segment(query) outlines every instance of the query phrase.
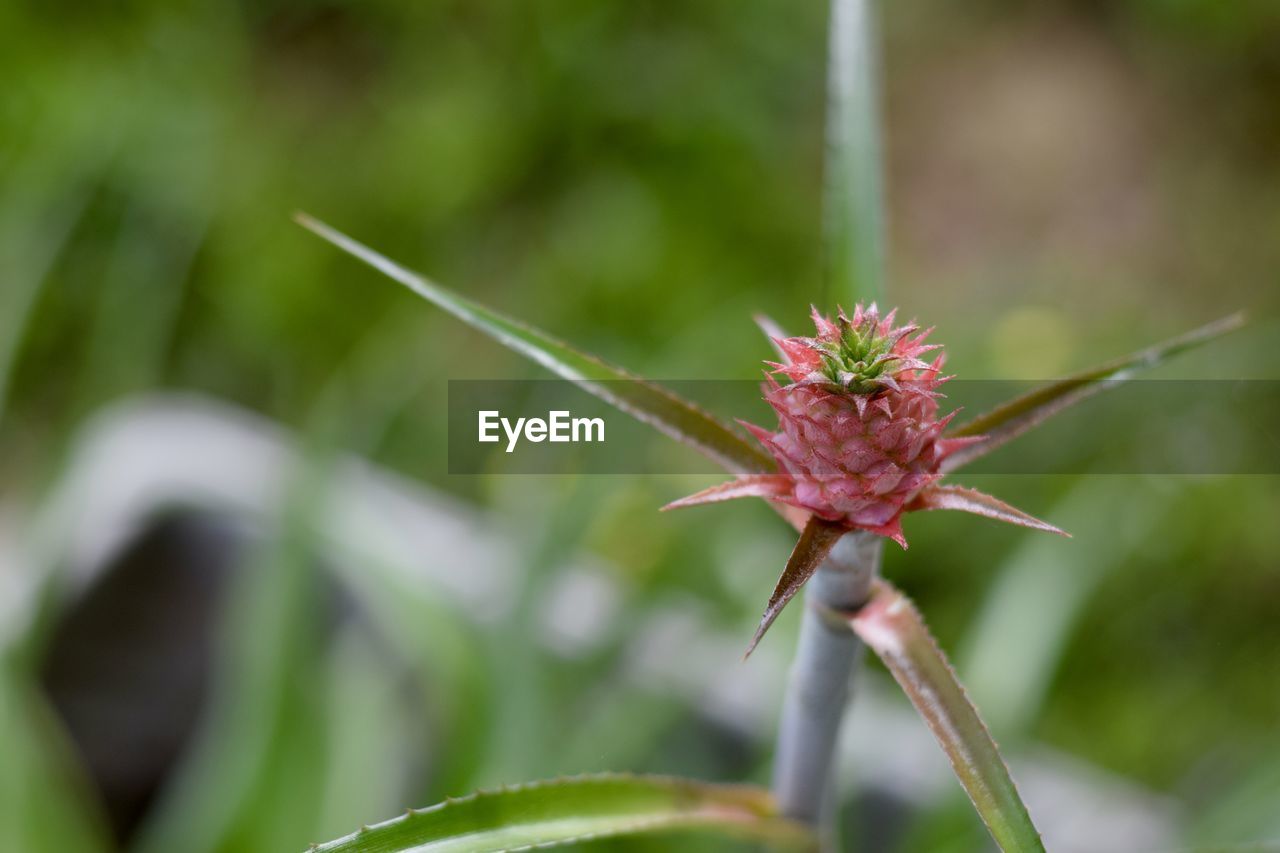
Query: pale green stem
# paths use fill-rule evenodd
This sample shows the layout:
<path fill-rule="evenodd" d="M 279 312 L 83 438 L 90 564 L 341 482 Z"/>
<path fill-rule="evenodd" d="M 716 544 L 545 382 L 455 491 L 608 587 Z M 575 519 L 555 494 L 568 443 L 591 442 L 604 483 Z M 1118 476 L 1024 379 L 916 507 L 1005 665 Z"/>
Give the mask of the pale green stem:
<path fill-rule="evenodd" d="M 835 850 L 834 808 L 837 801 L 832 783 L 840 729 L 863 646 L 844 621 L 832 618 L 832 611 L 852 612 L 868 600 L 873 579 L 878 575 L 882 538 L 856 531 L 842 536 L 807 586 L 800 636 L 784 699 L 775 756 L 773 791 L 782 814 L 817 829 L 823 840 L 823 850 Z"/>
<path fill-rule="evenodd" d="M 886 229 L 884 220 L 875 15 L 871 0 L 832 0 L 830 25 L 825 212 L 828 285 L 825 296 L 852 308 L 852 303 L 873 301 L 884 298 L 886 271 Z"/>

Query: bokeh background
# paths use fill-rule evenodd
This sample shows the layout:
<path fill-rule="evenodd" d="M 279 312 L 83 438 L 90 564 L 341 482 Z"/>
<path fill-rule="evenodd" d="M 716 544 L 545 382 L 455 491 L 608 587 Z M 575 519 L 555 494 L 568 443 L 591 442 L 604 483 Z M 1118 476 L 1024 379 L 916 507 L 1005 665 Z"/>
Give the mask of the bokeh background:
<path fill-rule="evenodd" d="M 747 665 L 738 658 L 791 541 L 762 505 L 658 516 L 659 505 L 710 480 L 693 478 L 447 476 L 445 381 L 543 374 L 301 231 L 289 218 L 301 208 L 458 289 L 655 379 L 753 378 L 766 351 L 750 316 L 762 309 L 795 328 L 822 291 L 819 225 L 826 4 L 783 0 L 412 2 L 8 0 L 0 9 L 0 846 L 15 851 L 288 851 L 475 787 L 602 769 L 682 773 L 710 779 L 765 781 L 782 680 L 796 625 L 794 606 Z M 969 378 L 1050 378 L 1244 307 L 1250 329 L 1161 370 L 1160 377 L 1276 379 L 1280 248 L 1280 7 L 1271 0 L 969 0 L 885 4 L 883 20 L 893 302 L 937 328 L 955 372 Z M 1274 477 L 991 476 L 974 482 L 1075 533 L 1061 542 L 968 518 L 913 517 L 910 553 L 889 552 L 885 571 L 918 600 L 1003 745 L 1054 850 L 1167 850 L 1280 838 L 1280 489 Z M 985 835 L 927 736 L 877 664 L 871 664 L 841 759 L 847 844 L 860 851 L 986 850 Z M 666 838 L 606 849 L 711 849 L 705 840 Z"/>

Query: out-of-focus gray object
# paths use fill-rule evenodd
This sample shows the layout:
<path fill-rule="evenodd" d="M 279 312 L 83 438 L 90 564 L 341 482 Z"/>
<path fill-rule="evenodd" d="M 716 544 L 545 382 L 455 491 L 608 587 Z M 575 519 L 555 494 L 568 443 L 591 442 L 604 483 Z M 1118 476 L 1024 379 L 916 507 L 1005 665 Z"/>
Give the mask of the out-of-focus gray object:
<path fill-rule="evenodd" d="M 193 736 L 208 697 L 215 658 L 213 644 L 230 577 L 239 564 L 242 541 L 235 531 L 211 518 L 174 516 L 157 520 L 106 567 L 101 576 L 61 611 L 41 663 L 41 680 L 102 799 L 104 813 L 117 840 L 124 841 L 132 835 Z"/>

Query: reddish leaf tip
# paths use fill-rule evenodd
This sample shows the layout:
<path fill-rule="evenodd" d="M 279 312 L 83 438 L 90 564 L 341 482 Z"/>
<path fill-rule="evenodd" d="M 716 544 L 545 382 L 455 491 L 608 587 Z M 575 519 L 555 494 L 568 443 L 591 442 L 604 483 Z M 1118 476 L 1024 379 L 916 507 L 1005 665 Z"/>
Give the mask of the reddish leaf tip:
<path fill-rule="evenodd" d="M 955 510 L 967 512 L 1000 521 L 1056 534 L 1071 538 L 1069 534 L 1057 527 L 978 490 L 955 485 L 933 485 L 919 494 L 910 509 L 919 511 L 938 510 Z"/>
<path fill-rule="evenodd" d="M 798 592 L 818 568 L 836 543 L 848 530 L 842 525 L 811 516 L 804 528 L 773 591 L 755 634 L 744 655 L 744 660 L 751 654 L 787 604 Z"/>
<path fill-rule="evenodd" d="M 719 484 L 669 503 L 660 509 L 663 511 L 747 497 L 759 497 L 767 500 L 783 496 L 790 490 L 790 483 L 786 478 L 779 475 L 745 475 L 733 480 Z"/>

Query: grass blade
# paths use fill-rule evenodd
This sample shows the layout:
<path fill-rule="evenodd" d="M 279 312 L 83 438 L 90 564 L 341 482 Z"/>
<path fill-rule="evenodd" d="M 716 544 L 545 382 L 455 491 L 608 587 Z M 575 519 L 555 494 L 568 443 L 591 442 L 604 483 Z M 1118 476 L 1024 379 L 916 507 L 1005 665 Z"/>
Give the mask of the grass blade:
<path fill-rule="evenodd" d="M 762 473 L 775 471 L 774 461 L 761 449 L 694 404 L 661 387 L 579 351 L 541 331 L 493 311 L 404 268 L 366 246 L 302 213 L 295 217 L 300 224 L 337 247 L 368 264 L 444 310 L 561 377 L 574 382 L 614 406 L 679 441 L 692 446 L 733 473 Z"/>
<path fill-rule="evenodd" d="M 23 341 L 27 324 L 46 277 L 71 238 L 87 206 L 88 188 L 76 188 L 66 199 L 49 203 L 49 211 L 33 210 L 19 203 L 12 203 L 12 210 L 0 210 L 0 263 L 4 284 L 0 291 L 0 419 L 3 419 L 10 384 Z"/>
<path fill-rule="evenodd" d="M 1006 853 L 1045 850 L 994 741 L 955 676 L 954 672 L 926 627 L 917 609 L 902 593 L 883 581 L 877 581 L 870 601 L 851 618 L 851 625 L 860 638 L 877 653 L 910 699 L 946 753 L 959 780 L 995 840 Z"/>
<path fill-rule="evenodd" d="M 824 302 L 869 302 L 884 298 L 885 230 L 883 211 L 875 22 L 870 0 L 832 0 L 829 55 L 827 147 L 825 210 L 829 291 Z"/>
<path fill-rule="evenodd" d="M 1135 558 L 1168 512 L 1177 492 L 1150 482 L 1139 486 L 1126 478 L 1085 477 L 1053 509 L 1051 515 L 1067 529 L 1083 532 L 1068 549 L 1048 537 L 1025 537 L 1015 551 L 1005 558 L 966 634 L 964 645 L 957 655 L 957 666 L 969 687 L 983 696 L 984 719 L 999 732 L 1024 733 L 1037 716 L 1083 614 L 1103 580 Z M 1108 520 L 1123 514 L 1124 525 L 1110 525 Z M 1107 535 L 1091 535 L 1105 528 Z"/>
<path fill-rule="evenodd" d="M 311 849 L 328 853 L 393 853 L 410 850 L 419 853 L 479 853 L 569 845 L 576 842 L 652 832 L 702 829 L 766 842 L 778 849 L 815 850 L 811 835 L 799 825 L 777 816 L 769 793 L 754 788 L 710 784 L 665 777 L 605 774 L 534 783 L 479 793 L 406 814 Z"/>
<path fill-rule="evenodd" d="M 103 853 L 119 848 L 110 840 L 110 832 L 79 761 L 76 747 L 69 739 L 55 711 L 47 705 L 43 690 L 34 682 L 23 651 L 13 646 L 0 649 L 0 753 L 5 759 L 0 764 L 0 849 L 28 853 L 58 853 L 69 850 Z"/>
<path fill-rule="evenodd" d="M 952 471 L 990 452 L 1038 425 L 1050 417 L 1106 388 L 1113 387 L 1130 378 L 1140 370 L 1153 368 L 1174 356 L 1209 342 L 1244 325 L 1244 314 L 1237 313 L 1174 338 L 1091 369 L 1085 370 L 1022 395 L 949 431 L 948 437 L 982 436 L 983 440 L 965 447 L 951 455 L 943 465 L 944 471 Z"/>

